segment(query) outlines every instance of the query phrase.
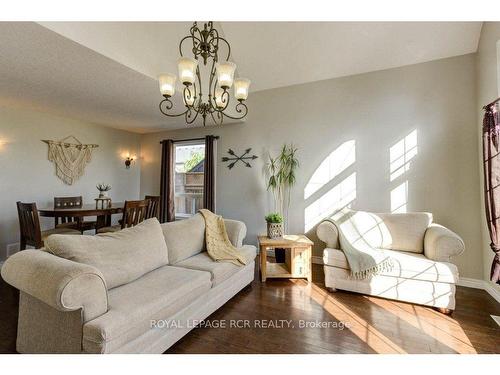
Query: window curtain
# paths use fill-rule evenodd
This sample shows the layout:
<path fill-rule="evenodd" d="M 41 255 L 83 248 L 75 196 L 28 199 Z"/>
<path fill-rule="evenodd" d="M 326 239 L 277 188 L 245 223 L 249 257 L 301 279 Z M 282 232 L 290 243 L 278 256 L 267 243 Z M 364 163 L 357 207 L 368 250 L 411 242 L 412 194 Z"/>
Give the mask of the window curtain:
<path fill-rule="evenodd" d="M 499 224 L 500 214 L 498 206 L 500 205 L 500 166 L 499 147 L 500 125 L 498 108 L 498 104 L 493 103 L 484 107 L 485 112 L 483 122 L 483 158 L 484 180 L 484 189 L 486 216 L 491 242 L 490 246 L 495 254 L 492 264 L 490 278 L 492 282 L 500 284 L 500 222 Z"/>
<path fill-rule="evenodd" d="M 174 152 L 174 141 L 169 139 L 161 142 L 162 146 L 160 188 L 160 223 L 175 221 L 174 192 L 174 183 L 175 185 L 174 176 L 175 172 L 174 161 L 175 157 Z"/>
<path fill-rule="evenodd" d="M 215 213 L 216 211 L 215 191 L 216 183 L 216 141 L 218 137 L 211 135 L 205 137 L 205 151 L 204 174 L 204 184 L 203 207 Z"/>

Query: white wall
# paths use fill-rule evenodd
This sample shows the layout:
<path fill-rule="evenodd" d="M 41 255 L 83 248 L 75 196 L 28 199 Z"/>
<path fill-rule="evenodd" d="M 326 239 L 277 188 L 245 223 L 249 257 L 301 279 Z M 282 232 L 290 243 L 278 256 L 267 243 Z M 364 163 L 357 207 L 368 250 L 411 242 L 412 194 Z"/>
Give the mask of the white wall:
<path fill-rule="evenodd" d="M 126 199 L 137 199 L 139 195 L 140 173 L 140 163 L 133 164 L 129 171 L 125 169 L 122 154 L 127 152 L 139 154 L 140 136 L 136 134 L 33 111 L 23 108 L 0 106 L 0 260 L 6 259 L 6 244 L 19 242 L 19 232 L 15 201 L 35 202 L 40 206 L 52 205 L 54 196 L 82 195 L 85 203 L 92 203 L 97 194 L 95 185 L 101 181 L 112 185 L 111 198 L 116 201 L 122 201 Z M 83 143 L 94 143 L 100 145 L 93 153 L 92 161 L 88 164 L 82 177 L 70 187 L 56 177 L 54 165 L 47 160 L 47 145 L 40 140 L 45 139 L 57 140 L 73 134 Z M 46 228 L 54 227 L 53 219 L 42 217 L 42 225 Z"/>
<path fill-rule="evenodd" d="M 489 103 L 500 96 L 500 89 L 499 84 L 500 80 L 499 71 L 500 64 L 498 60 L 499 54 L 497 50 L 500 39 L 500 23 L 496 22 L 485 22 L 483 25 L 477 55 L 477 107 L 478 111 L 477 130 L 479 137 L 479 155 L 478 167 L 482 172 L 482 148 L 481 144 L 483 111 L 481 109 L 484 105 Z M 483 185 L 484 187 L 483 174 L 480 175 L 481 197 L 480 203 L 481 211 L 481 226 L 483 242 L 482 248 L 483 256 L 483 272 L 484 280 L 489 280 L 490 272 L 493 256 L 494 255 L 489 246 L 490 240 L 485 219 Z M 496 285 L 497 290 L 500 292 L 500 286 Z"/>
<path fill-rule="evenodd" d="M 476 278 L 483 277 L 482 243 L 480 225 L 480 211 L 476 95 L 475 54 L 457 57 L 389 70 L 253 93 L 248 102 L 250 111 L 247 123 L 218 127 L 194 128 L 144 135 L 141 142 L 142 163 L 141 174 L 141 195 L 159 192 L 160 151 L 159 140 L 167 138 L 177 139 L 210 134 L 220 135 L 218 150 L 217 196 L 218 213 L 230 218 L 243 220 L 248 225 L 248 240 L 255 243 L 257 235 L 265 232 L 264 215 L 272 209 L 270 197 L 266 190 L 262 171 L 268 152 L 276 153 L 284 142 L 292 142 L 300 148 L 299 156 L 301 164 L 292 198 L 293 204 L 289 221 L 290 232 L 304 232 L 308 214 L 315 203 L 326 217 L 340 189 L 349 190 L 349 177 L 356 173 L 354 208 L 377 211 L 391 211 L 391 192 L 407 183 L 408 190 L 407 211 L 432 211 L 436 221 L 451 228 L 464 238 L 467 248 L 466 253 L 456 260 L 462 276 Z M 326 158 L 346 142 L 355 142 L 355 161 L 308 198 L 304 198 L 304 190 L 315 171 Z M 417 134 L 418 151 L 403 174 L 390 181 L 391 148 L 415 130 Z M 249 169 L 239 164 L 230 171 L 220 160 L 229 147 L 240 153 L 249 146 L 259 157 Z M 310 230 L 311 237 L 317 242 L 315 254 L 320 255 L 320 243 Z"/>

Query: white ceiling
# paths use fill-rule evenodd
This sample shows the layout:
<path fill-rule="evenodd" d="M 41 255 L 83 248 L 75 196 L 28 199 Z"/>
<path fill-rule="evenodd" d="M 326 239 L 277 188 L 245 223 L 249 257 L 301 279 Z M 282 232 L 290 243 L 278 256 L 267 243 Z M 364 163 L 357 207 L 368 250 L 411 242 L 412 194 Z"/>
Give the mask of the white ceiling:
<path fill-rule="evenodd" d="M 158 73 L 175 72 L 179 40 L 187 34 L 191 23 L 181 22 L 74 22 L 48 23 L 0 23 L 0 103 L 16 103 L 99 124 L 141 132 L 185 127 L 182 118 L 167 118 L 159 113 L 158 104 L 161 99 L 156 80 Z M 239 75 L 252 79 L 251 92 L 407 65 L 475 52 L 478 44 L 481 27 L 481 22 L 383 23 L 364 22 L 290 23 L 225 22 L 216 26 L 231 44 L 233 60 L 237 63 Z"/>

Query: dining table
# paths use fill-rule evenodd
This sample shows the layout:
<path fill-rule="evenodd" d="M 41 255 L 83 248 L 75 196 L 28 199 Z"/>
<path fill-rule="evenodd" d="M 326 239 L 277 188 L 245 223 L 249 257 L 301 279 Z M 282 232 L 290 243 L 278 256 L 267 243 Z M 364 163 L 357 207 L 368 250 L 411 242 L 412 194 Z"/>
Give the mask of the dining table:
<path fill-rule="evenodd" d="M 111 217 L 113 214 L 122 213 L 125 202 L 113 202 L 107 207 L 103 208 L 99 207 L 95 204 L 84 204 L 80 206 L 76 206 L 64 208 L 57 208 L 53 206 L 37 208 L 39 215 L 43 217 L 52 217 L 56 218 L 61 217 L 65 217 L 72 218 L 77 217 L 81 218 L 95 216 L 97 217 L 96 224 L 96 229 L 102 228 L 111 225 Z"/>

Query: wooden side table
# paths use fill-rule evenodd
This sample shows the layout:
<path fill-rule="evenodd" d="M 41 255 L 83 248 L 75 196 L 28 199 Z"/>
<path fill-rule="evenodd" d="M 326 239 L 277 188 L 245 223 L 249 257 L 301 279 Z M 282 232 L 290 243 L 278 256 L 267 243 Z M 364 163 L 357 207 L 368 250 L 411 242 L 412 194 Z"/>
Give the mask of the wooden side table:
<path fill-rule="evenodd" d="M 313 242 L 304 235 L 287 235 L 282 238 L 275 239 L 271 239 L 266 236 L 259 236 L 260 262 L 261 281 L 265 282 L 267 278 L 306 278 L 310 283 L 312 280 L 312 250 Z M 267 249 L 283 248 L 286 250 L 285 263 L 271 263 L 267 262 Z"/>

